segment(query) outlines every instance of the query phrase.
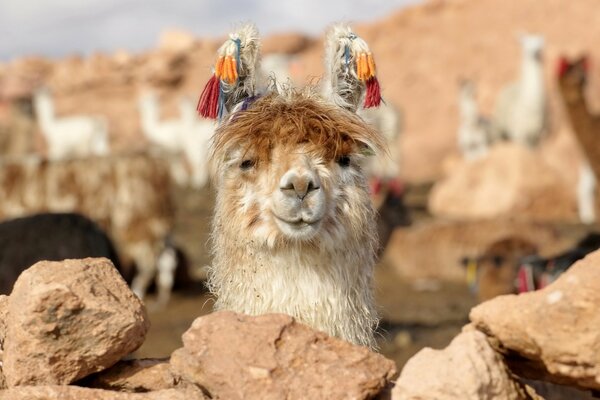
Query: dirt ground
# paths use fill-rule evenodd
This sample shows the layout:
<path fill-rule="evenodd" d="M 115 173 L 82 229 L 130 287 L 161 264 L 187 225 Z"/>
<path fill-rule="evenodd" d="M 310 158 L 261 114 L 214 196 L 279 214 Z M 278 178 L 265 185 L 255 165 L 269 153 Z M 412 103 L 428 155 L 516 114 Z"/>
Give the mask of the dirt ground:
<path fill-rule="evenodd" d="M 468 313 L 474 303 L 466 285 L 431 282 L 404 283 L 386 264 L 379 264 L 376 269 L 375 282 L 376 299 L 382 319 L 378 331 L 378 343 L 383 354 L 396 361 L 400 368 L 414 354 L 424 347 L 444 348 L 467 321 Z M 152 325 L 144 345 L 136 352 L 135 357 L 168 357 L 172 351 L 181 346 L 181 336 L 197 317 L 211 312 L 213 301 L 201 282 L 196 281 L 175 292 L 167 308 L 157 309 L 152 305 L 153 297 L 148 298 L 149 315 Z M 178 211 L 175 238 L 187 255 L 187 270 L 197 277 L 203 277 L 203 266 L 209 264 L 208 242 L 211 212 L 214 202 L 214 193 L 209 189 L 199 191 L 175 189 L 174 193 Z M 421 201 L 414 200 L 413 208 L 419 219 L 424 217 Z"/>

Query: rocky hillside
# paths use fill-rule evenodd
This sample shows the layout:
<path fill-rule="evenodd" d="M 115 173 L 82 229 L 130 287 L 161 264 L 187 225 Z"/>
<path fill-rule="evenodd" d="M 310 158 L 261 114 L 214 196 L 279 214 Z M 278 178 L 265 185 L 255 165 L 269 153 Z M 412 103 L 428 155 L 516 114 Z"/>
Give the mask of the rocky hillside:
<path fill-rule="evenodd" d="M 519 47 L 516 38 L 519 32 L 536 32 L 545 36 L 547 45 L 545 71 L 551 99 L 553 132 L 557 133 L 545 146 L 544 152 L 566 179 L 573 180 L 578 153 L 564 120 L 554 80 L 554 63 L 560 54 L 575 55 L 585 52 L 591 54 L 592 61 L 600 59 L 600 49 L 593 45 L 600 40 L 600 15 L 595 0 L 580 0 L 575 3 L 562 0 L 439 0 L 408 8 L 376 23 L 361 25 L 356 30 L 369 41 L 377 59 L 385 97 L 403 109 L 405 118 L 404 135 L 400 143 L 403 154 L 403 175 L 410 182 L 430 181 L 440 176 L 444 159 L 455 152 L 455 138 L 457 122 L 457 81 L 460 76 L 476 81 L 483 111 L 489 113 L 499 90 L 517 75 L 519 63 Z M 37 58 L 18 59 L 0 67 L 0 98 L 13 98 L 29 91 L 35 85 L 46 84 L 56 93 L 58 112 L 67 114 L 75 112 L 106 115 L 110 124 L 113 148 L 121 151 L 138 145 L 140 136 L 137 100 L 140 91 L 152 88 L 160 93 L 165 106 L 165 116 L 176 113 L 176 101 L 182 95 L 197 97 L 209 75 L 216 48 L 222 39 L 197 39 L 180 32 L 169 32 L 161 38 L 155 50 L 136 55 L 118 51 L 113 54 L 96 54 L 88 58 L 74 57 L 53 61 Z M 301 67 L 300 78 L 307 81 L 321 76 L 322 41 L 291 34 L 265 38 L 264 52 L 285 52 L 298 54 Z M 593 107 L 600 103 L 600 66 L 592 62 L 590 93 Z"/>

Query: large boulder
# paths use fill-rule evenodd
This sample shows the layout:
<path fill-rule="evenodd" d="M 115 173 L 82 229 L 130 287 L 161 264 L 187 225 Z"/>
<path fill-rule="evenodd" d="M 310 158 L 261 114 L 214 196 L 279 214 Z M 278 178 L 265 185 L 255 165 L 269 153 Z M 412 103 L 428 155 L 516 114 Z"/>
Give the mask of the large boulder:
<path fill-rule="evenodd" d="M 504 295 L 475 307 L 471 312 L 470 319 L 477 328 L 487 334 L 499 350 L 505 353 L 507 363 L 514 372 L 527 378 L 547 380 L 556 383 L 591 389 L 600 390 L 600 295 L 600 251 L 596 251 L 577 263 L 552 284 L 542 290 L 519 295 Z"/>
<path fill-rule="evenodd" d="M 518 238 L 534 244 L 542 255 L 552 255 L 564 250 L 573 244 L 573 239 L 561 234 L 554 226 L 548 223 L 518 220 L 504 218 L 478 221 L 447 221 L 439 219 L 422 223 L 408 229 L 400 228 L 394 232 L 384 255 L 385 261 L 394 267 L 400 276 L 409 280 L 420 279 L 431 279 L 465 282 L 465 269 L 461 262 L 464 257 L 477 257 L 483 254 L 490 245 L 497 241 L 509 238 Z"/>
<path fill-rule="evenodd" d="M 3 371 L 3 362 L 2 364 L 3 356 L 3 347 L 4 339 L 6 332 L 6 322 L 8 303 L 8 296 L 0 295 L 0 390 L 5 389 L 6 387 L 6 382 Z"/>
<path fill-rule="evenodd" d="M 8 300 L 7 332 L 4 344 L 3 367 L 8 386 L 56 384 L 67 384 L 113 365 L 124 356 L 135 350 L 142 344 L 149 325 L 144 305 L 132 292 L 109 260 L 103 258 L 95 259 L 90 258 L 79 260 L 66 260 L 62 262 L 40 261 L 20 275 Z"/>
<path fill-rule="evenodd" d="M 487 341 L 484 334 L 475 330 L 469 329 L 460 334 L 443 350 L 423 349 L 407 362 L 392 392 L 392 400 L 416 400 L 425 399 L 448 400 L 460 399 L 465 400 L 492 400 L 497 399 L 514 400 L 525 399 L 523 392 L 517 383 L 512 380 L 507 369 L 503 363 L 501 356 L 494 351 Z"/>
<path fill-rule="evenodd" d="M 47 386 L 27 386 L 17 387 L 2 391 L 0 391 L 0 400 L 205 400 L 206 398 L 200 389 L 192 387 L 188 387 L 180 389 L 169 389 L 143 393 L 123 393 L 105 390 L 85 388 L 73 386 L 57 386 L 49 385 Z"/>
<path fill-rule="evenodd" d="M 250 316 L 222 311 L 198 318 L 183 336 L 184 347 L 175 351 L 170 360 L 173 371 L 184 380 L 204 387 L 214 399 L 317 399 L 370 399 L 382 391 L 396 372 L 394 362 L 365 348 L 329 336 L 297 322 L 290 316 L 279 314 L 271 314 L 260 316 Z"/>
<path fill-rule="evenodd" d="M 435 216 L 459 219 L 478 219 L 514 216 L 542 221 L 578 221 L 575 193 L 575 185 L 569 183 L 544 159 L 539 151 L 533 151 L 517 144 L 502 144 L 492 148 L 488 156 L 477 160 L 462 160 L 447 177 L 441 180 L 433 187 L 429 201 L 429 209 Z"/>
<path fill-rule="evenodd" d="M 119 391 L 124 392 L 146 392 L 174 388 L 177 382 L 170 369 L 170 365 L 167 359 L 138 359 L 134 360 L 123 360 L 108 369 L 93 375 L 85 379 L 85 382 L 79 382 L 87 387 Z"/>

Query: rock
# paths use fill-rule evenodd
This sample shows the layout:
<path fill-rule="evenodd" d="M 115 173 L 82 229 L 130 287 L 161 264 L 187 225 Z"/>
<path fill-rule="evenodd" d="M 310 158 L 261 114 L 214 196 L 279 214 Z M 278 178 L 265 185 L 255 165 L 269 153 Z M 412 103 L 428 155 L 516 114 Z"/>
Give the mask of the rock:
<path fill-rule="evenodd" d="M 196 319 L 189 330 L 182 336 L 184 347 L 175 351 L 170 360 L 174 374 L 180 375 L 182 379 L 204 387 L 214 399 L 303 399 L 312 398 L 335 399 L 371 399 L 383 390 L 395 373 L 395 366 L 393 362 L 369 350 L 326 335 L 297 322 L 292 317 L 281 314 L 271 314 L 259 316 L 248 316 L 225 311 L 221 311 Z"/>
<path fill-rule="evenodd" d="M 171 373 L 168 359 L 140 359 L 136 360 L 119 361 L 118 363 L 106 370 L 93 375 L 85 379 L 85 382 L 79 382 L 87 387 L 129 392 L 146 392 L 174 388 L 176 384 L 176 380 Z"/>
<path fill-rule="evenodd" d="M 539 250 L 541 255 L 553 255 L 568 248 L 573 245 L 574 240 L 561 233 L 556 227 L 549 223 L 503 218 L 477 221 L 448 221 L 440 219 L 421 223 L 409 228 L 400 228 L 394 232 L 384 255 L 385 262 L 392 266 L 400 276 L 411 281 L 418 279 L 431 279 L 465 283 L 465 269 L 461 261 L 465 257 L 479 257 L 493 243 L 499 240 L 513 237 L 533 243 Z"/>
<path fill-rule="evenodd" d="M 163 50 L 177 52 L 184 52 L 188 51 L 193 48 L 197 40 L 193 34 L 189 32 L 178 30 L 169 29 L 164 31 L 160 34 L 158 46 L 159 50 Z"/>
<path fill-rule="evenodd" d="M 0 295 L 0 390 L 7 388 L 6 387 L 6 380 L 3 371 L 3 346 L 4 340 L 6 333 L 6 323 L 8 303 L 8 296 Z"/>
<path fill-rule="evenodd" d="M 577 263 L 552 284 L 541 290 L 520 295 L 511 295 L 501 296 L 475 307 L 470 314 L 470 319 L 476 327 L 491 337 L 491 341 L 505 354 L 507 363 L 514 372 L 526 378 L 546 380 L 559 384 L 570 385 L 585 389 L 600 389 L 600 317 L 598 311 L 600 307 L 600 251 L 596 251 Z"/>
<path fill-rule="evenodd" d="M 392 400 L 418 400 L 422 399 L 451 400 L 459 399 L 464 400 L 525 399 L 517 383 L 510 378 L 508 371 L 502 361 L 502 357 L 493 350 L 483 333 L 473 330 L 468 330 L 459 334 L 444 350 L 423 349 L 406 363 L 396 384 L 392 391 Z"/>
<path fill-rule="evenodd" d="M 583 391 L 571 387 L 554 384 L 547 382 L 522 379 L 520 381 L 524 384 L 527 392 L 533 400 L 592 400 L 595 398 L 590 391 Z"/>
<path fill-rule="evenodd" d="M 8 306 L 7 331 L 4 346 L 4 370 L 8 386 L 55 384 L 67 384 L 111 366 L 124 356 L 135 350 L 142 344 L 149 325 L 144 305 L 130 290 L 110 261 L 104 258 L 79 260 L 66 260 L 62 262 L 41 261 L 22 273 L 15 283 Z"/>
<path fill-rule="evenodd" d="M 430 195 L 429 204 L 430 211 L 436 216 L 458 219 L 474 219 L 497 218 L 509 216 L 527 218 L 542 221 L 578 221 L 575 193 L 573 186 L 568 184 L 544 159 L 539 151 L 532 151 L 517 144 L 501 144 L 493 147 L 487 157 L 481 159 L 461 161 L 452 171 L 449 176 L 435 184 Z"/>
<path fill-rule="evenodd" d="M 144 393 L 123 393 L 98 389 L 92 389 L 73 386 L 23 386 L 0 391 L 0 400 L 202 400 L 206 399 L 199 388 L 189 387 L 181 389 L 170 389 Z"/>

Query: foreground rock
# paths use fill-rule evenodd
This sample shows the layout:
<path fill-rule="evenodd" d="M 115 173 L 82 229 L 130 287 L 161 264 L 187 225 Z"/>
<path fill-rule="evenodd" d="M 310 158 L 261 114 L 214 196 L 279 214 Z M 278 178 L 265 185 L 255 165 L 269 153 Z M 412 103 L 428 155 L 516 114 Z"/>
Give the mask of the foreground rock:
<path fill-rule="evenodd" d="M 297 322 L 291 317 L 279 313 L 255 317 L 226 312 L 217 312 L 195 320 L 192 326 L 183 336 L 184 347 L 174 352 L 170 361 L 174 372 L 185 380 L 204 387 L 214 399 L 351 399 L 370 399 L 382 391 L 395 373 L 395 363 L 363 347 L 356 346 L 314 330 Z"/>
<path fill-rule="evenodd" d="M 463 161 L 453 169 L 448 177 L 438 182 L 432 190 L 429 202 L 430 211 L 436 216 L 463 219 L 497 218 L 507 216 L 528 218 L 541 221 L 578 221 L 576 201 L 574 188 L 554 169 L 545 161 L 540 152 L 530 150 L 516 144 L 506 144 L 493 147 L 487 157 L 472 161 Z"/>
<path fill-rule="evenodd" d="M 513 295 L 502 296 L 475 307 L 471 312 L 470 317 L 476 327 L 490 336 L 500 350 L 506 354 L 506 361 L 510 368 L 518 374 L 527 378 L 547 380 L 560 384 L 573 385 L 581 388 L 600 389 L 600 294 L 600 251 L 596 251 L 577 263 L 552 284 L 542 290 L 517 296 Z"/>
<path fill-rule="evenodd" d="M 39 262 L 21 274 L 16 283 L 8 301 L 7 331 L 4 345 L 3 368 L 8 386 L 55 384 L 67 384 L 111 366 L 124 356 L 135 350 L 142 344 L 149 325 L 144 306 L 130 290 L 110 261 L 106 259 L 90 259 L 68 260 L 61 262 Z"/>
<path fill-rule="evenodd" d="M 0 391 L 0 400 L 201 400 L 206 399 L 199 388 L 189 387 L 182 389 L 170 389 L 144 393 L 122 393 L 105 390 L 84 388 L 73 386 L 24 386 L 9 389 L 4 391 Z"/>
<path fill-rule="evenodd" d="M 135 360 L 120 361 L 110 368 L 87 378 L 82 382 L 83 386 L 94 388 L 113 390 L 124 392 L 146 392 L 174 388 L 177 382 L 170 370 L 170 366 L 168 360 L 164 359 L 141 359 Z"/>
<path fill-rule="evenodd" d="M 452 399 L 473 400 L 491 400 L 495 399 L 516 400 L 525 398 L 520 388 L 510 377 L 507 369 L 503 364 L 501 355 L 497 354 L 488 343 L 484 334 L 474 330 L 468 330 L 458 335 L 444 350 L 423 349 L 407 362 L 392 392 L 392 400 L 416 400 L 425 399 L 448 400 Z"/>

